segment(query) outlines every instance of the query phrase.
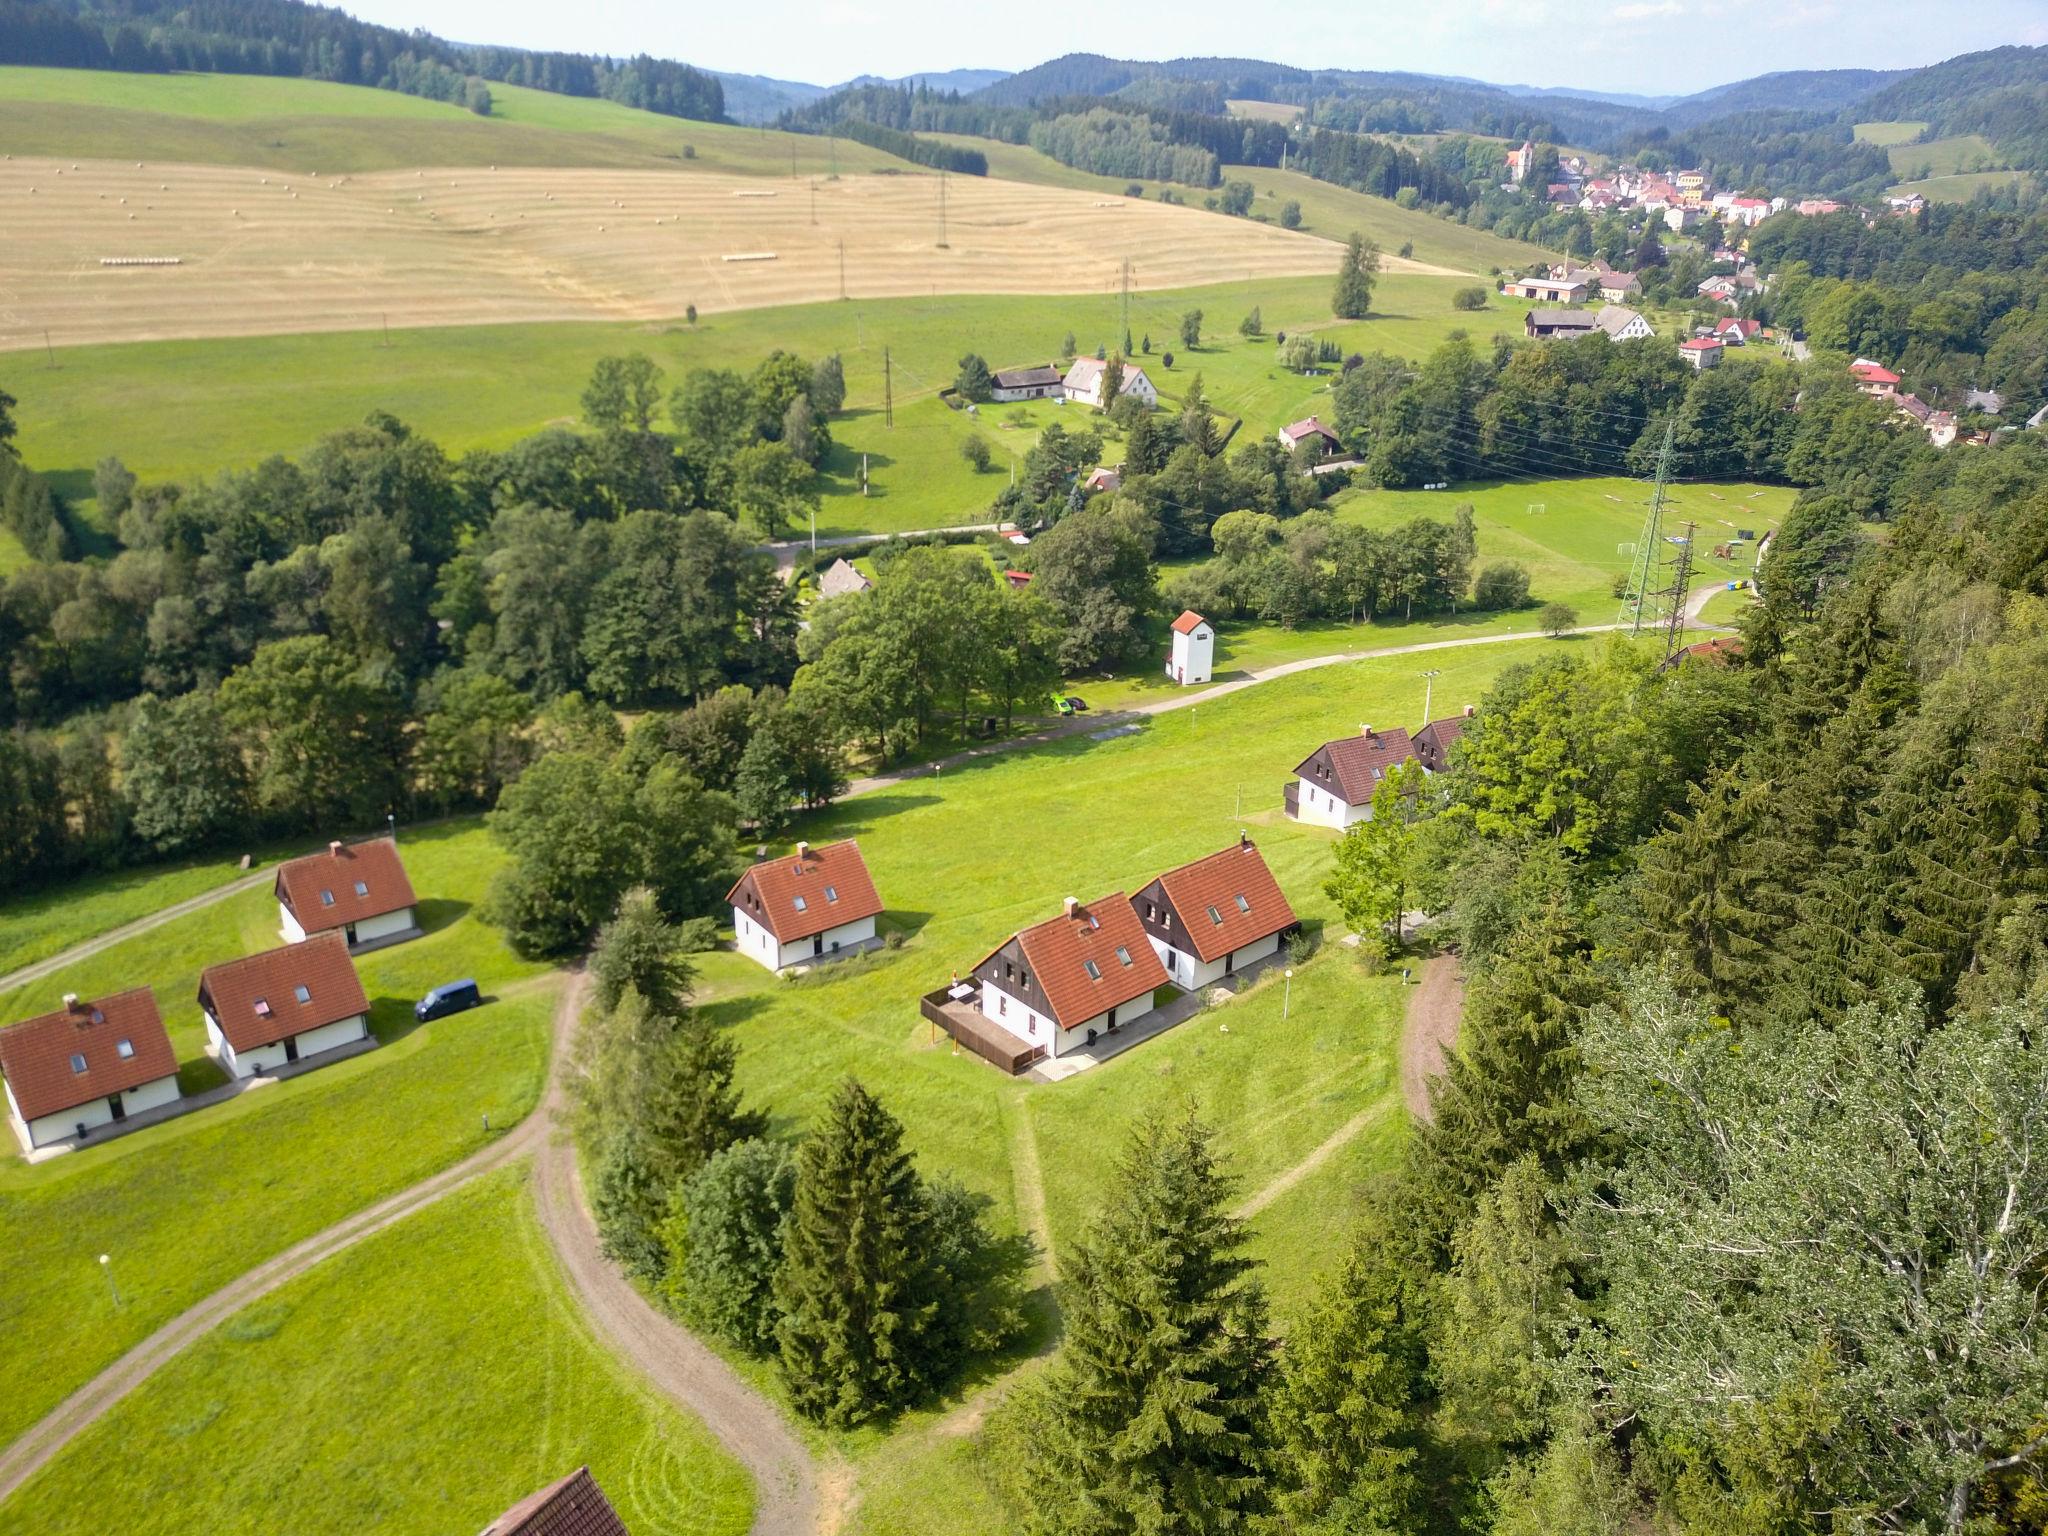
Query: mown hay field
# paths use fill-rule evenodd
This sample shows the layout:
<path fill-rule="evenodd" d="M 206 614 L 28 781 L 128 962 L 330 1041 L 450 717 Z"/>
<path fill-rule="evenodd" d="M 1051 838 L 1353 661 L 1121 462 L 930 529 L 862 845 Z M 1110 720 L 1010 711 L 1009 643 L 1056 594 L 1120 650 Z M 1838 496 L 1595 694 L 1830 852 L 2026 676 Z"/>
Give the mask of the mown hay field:
<path fill-rule="evenodd" d="M 308 178 L 251 168 L 16 157 L 0 162 L 0 202 L 9 236 L 0 253 L 0 351 L 57 344 L 551 320 L 649 320 L 827 299 L 960 293 L 1098 293 L 1118 284 L 1127 259 L 1134 288 L 1335 272 L 1338 251 L 1322 238 L 1136 199 L 930 173 L 780 181 L 700 171 L 445 168 Z M 177 257 L 177 266 L 103 266 L 104 259 Z"/>

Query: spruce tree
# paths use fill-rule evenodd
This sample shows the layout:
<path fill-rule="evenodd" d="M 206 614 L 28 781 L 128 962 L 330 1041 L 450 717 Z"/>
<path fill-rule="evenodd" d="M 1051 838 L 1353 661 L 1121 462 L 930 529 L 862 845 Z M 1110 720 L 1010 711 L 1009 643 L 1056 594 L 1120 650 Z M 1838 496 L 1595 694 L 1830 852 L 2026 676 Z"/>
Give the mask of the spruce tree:
<path fill-rule="evenodd" d="M 1759 999 L 1777 972 L 1776 943 L 1791 915 L 1775 899 L 1770 872 L 1782 847 L 1774 832 L 1774 787 L 1767 781 L 1746 782 L 1729 770 L 1705 785 L 1688 785 L 1688 813 L 1643 848 L 1639 868 L 1639 893 L 1645 938 L 1680 967 L 1680 980 L 1707 991 L 1725 1011 Z"/>
<path fill-rule="evenodd" d="M 855 1080 L 845 1080 L 801 1150 L 795 1203 L 775 1284 L 781 1371 L 795 1407 L 808 1418 L 841 1430 L 878 1417 L 911 1401 L 926 1380 L 928 1340 L 940 1320 L 940 1301 L 928 1257 L 929 1215 L 918 1173 L 901 1145 L 902 1125 Z"/>
<path fill-rule="evenodd" d="M 693 1014 L 682 1021 L 653 1064 L 644 1130 L 651 1164 L 668 1188 L 691 1177 L 719 1152 L 766 1132 L 766 1115 L 744 1109 L 734 1079 L 738 1056 L 737 1044 L 702 1016 Z"/>
<path fill-rule="evenodd" d="M 1379 270 L 1380 254 L 1377 246 L 1354 231 L 1350 236 L 1337 279 L 1332 302 L 1332 315 L 1342 319 L 1364 319 L 1370 310 L 1373 281 Z"/>
<path fill-rule="evenodd" d="M 1270 1444 L 1263 1395 L 1274 1366 L 1264 1293 L 1251 1276 L 1244 1226 L 1228 1213 L 1232 1186 L 1216 1164 L 1209 1131 L 1190 1114 L 1178 1119 L 1153 1118 L 1136 1127 L 1105 1186 L 1112 1193 L 1067 1262 L 1062 1290 L 1066 1333 L 1062 1352 L 1036 1388 L 1013 1399 L 999 1433 L 1033 1449 L 1024 1525 L 1042 1533 L 1236 1532 L 1269 1507 Z"/>
<path fill-rule="evenodd" d="M 634 990 L 653 1012 L 672 1017 L 681 1013 L 694 975 L 678 928 L 664 917 L 652 889 L 638 885 L 625 893 L 612 920 L 600 930 L 591 963 L 596 1005 L 607 1014 L 617 1009 L 627 989 Z"/>

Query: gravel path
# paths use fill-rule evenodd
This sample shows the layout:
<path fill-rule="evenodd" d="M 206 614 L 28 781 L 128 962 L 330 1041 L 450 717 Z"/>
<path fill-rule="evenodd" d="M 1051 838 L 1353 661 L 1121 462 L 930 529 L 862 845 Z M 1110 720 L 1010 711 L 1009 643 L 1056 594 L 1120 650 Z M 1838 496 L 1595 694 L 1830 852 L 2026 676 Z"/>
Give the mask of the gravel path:
<path fill-rule="evenodd" d="M 1409 997 L 1400 1044 L 1400 1077 L 1403 1096 L 1411 1114 L 1420 1122 L 1432 1120 L 1428 1083 L 1444 1070 L 1446 1053 L 1456 1040 L 1463 1007 L 1464 979 L 1455 956 L 1437 954 L 1424 963 L 1420 980 Z"/>
<path fill-rule="evenodd" d="M 266 1296 L 319 1263 L 392 1226 L 480 1176 L 504 1166 L 541 1145 L 551 1111 L 559 1103 L 566 1028 L 572 1023 L 583 980 L 579 974 L 571 979 L 555 1012 L 549 1081 L 542 1103 L 511 1131 L 459 1163 L 349 1217 L 272 1257 L 170 1320 L 73 1393 L 0 1455 L 0 1501 L 4 1501 L 66 1446 L 176 1356 L 235 1313 Z"/>
<path fill-rule="evenodd" d="M 49 957 L 0 976 L 0 994 L 42 978 L 154 928 L 220 902 L 247 889 L 275 879 L 275 864 L 100 934 Z"/>

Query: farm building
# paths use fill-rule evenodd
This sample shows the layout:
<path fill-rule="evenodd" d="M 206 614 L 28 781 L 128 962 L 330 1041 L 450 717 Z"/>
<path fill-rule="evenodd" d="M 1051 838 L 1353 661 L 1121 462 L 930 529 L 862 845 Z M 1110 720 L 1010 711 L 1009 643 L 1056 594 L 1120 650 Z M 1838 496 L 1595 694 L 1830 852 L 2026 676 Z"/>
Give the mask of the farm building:
<path fill-rule="evenodd" d="M 1378 731 L 1366 724 L 1357 736 L 1325 742 L 1295 768 L 1296 781 L 1285 786 L 1283 801 L 1286 814 L 1295 820 L 1342 830 L 1372 817 L 1372 799 L 1385 774 L 1399 764 L 1417 759 L 1418 754 L 1405 728 Z"/>
<path fill-rule="evenodd" d="M 1613 304 L 1624 304 L 1641 298 L 1642 285 L 1636 274 L 1609 270 L 1601 275 L 1598 284 L 1598 292 L 1603 299 Z"/>
<path fill-rule="evenodd" d="M 1535 339 L 1574 338 L 1589 334 L 1598 327 L 1594 313 L 1580 309 L 1535 309 L 1525 312 L 1524 322 L 1525 336 Z"/>
<path fill-rule="evenodd" d="M 210 1047 L 231 1077 L 246 1077 L 350 1047 L 369 1038 L 369 1005 L 342 934 L 330 931 L 308 937 L 305 941 L 207 968 L 202 974 L 197 998 L 205 1016 Z"/>
<path fill-rule="evenodd" d="M 280 914 L 280 935 L 288 943 L 298 943 L 318 933 L 341 932 L 351 953 L 361 953 L 416 937 L 421 933 L 416 916 L 416 898 L 394 842 L 385 837 L 353 845 L 332 841 L 325 852 L 288 861 L 278 869 L 274 888 Z"/>
<path fill-rule="evenodd" d="M 1320 442 L 1325 453 L 1333 455 L 1344 452 L 1342 440 L 1336 432 L 1313 415 L 1282 427 L 1276 435 L 1279 446 L 1291 452 L 1304 443 L 1314 441 Z"/>
<path fill-rule="evenodd" d="M 1003 403 L 1059 396 L 1062 390 L 1063 377 L 1057 366 L 1050 362 L 1029 367 L 998 370 L 992 376 L 992 401 Z"/>
<path fill-rule="evenodd" d="M 1201 615 L 1188 609 L 1173 622 L 1166 674 L 1182 686 L 1211 681 L 1214 639 L 1214 626 Z"/>
<path fill-rule="evenodd" d="M 527 1496 L 485 1527 L 479 1536 L 630 1536 L 586 1465 L 573 1473 Z"/>
<path fill-rule="evenodd" d="M 1472 706 L 1467 706 L 1460 714 L 1428 723 L 1412 738 L 1417 758 L 1426 772 L 1433 774 L 1446 772 L 1450 766 L 1450 756 L 1475 712 Z"/>
<path fill-rule="evenodd" d="M 876 921 L 884 906 L 855 841 L 849 840 L 816 848 L 800 841 L 793 856 L 759 862 L 745 872 L 729 893 L 738 952 L 776 972 L 801 963 L 850 956 L 879 944 Z"/>
<path fill-rule="evenodd" d="M 1536 277 L 1512 278 L 1503 281 L 1500 291 L 1503 297 L 1546 301 L 1558 304 L 1570 304 L 1583 301 L 1591 289 L 1591 274 L 1576 274 L 1565 278 Z"/>
<path fill-rule="evenodd" d="M 818 593 L 819 598 L 830 598 L 873 589 L 873 582 L 850 562 L 843 558 L 837 558 L 819 578 Z"/>
<path fill-rule="evenodd" d="M 1101 392 L 1106 363 L 1101 359 L 1083 358 L 1076 360 L 1064 377 L 1062 388 L 1066 400 L 1098 408 L 1104 407 Z M 1159 392 L 1141 367 L 1127 361 L 1123 365 L 1118 397 L 1134 397 L 1156 407 Z"/>
<path fill-rule="evenodd" d="M 1067 897 L 1062 915 L 1018 932 L 975 965 L 982 1014 L 1001 1029 L 1053 1058 L 1095 1042 L 1099 1036 L 1143 1019 L 1153 1011 L 1155 992 L 1169 980 L 1128 898 L 1120 891 L 1088 905 Z"/>
<path fill-rule="evenodd" d="M 1172 982 L 1188 990 L 1211 985 L 1279 953 L 1283 936 L 1298 921 L 1255 845 L 1241 832 L 1239 841 L 1229 848 L 1160 875 L 1137 893 L 1132 904 L 1147 936 Z"/>
<path fill-rule="evenodd" d="M 10 1123 L 25 1152 L 90 1135 L 95 1130 L 179 1101 L 177 1063 L 151 989 L 143 986 L 89 1002 L 67 993 L 59 1010 L 22 1021 L 0 1032 L 0 1065 Z"/>

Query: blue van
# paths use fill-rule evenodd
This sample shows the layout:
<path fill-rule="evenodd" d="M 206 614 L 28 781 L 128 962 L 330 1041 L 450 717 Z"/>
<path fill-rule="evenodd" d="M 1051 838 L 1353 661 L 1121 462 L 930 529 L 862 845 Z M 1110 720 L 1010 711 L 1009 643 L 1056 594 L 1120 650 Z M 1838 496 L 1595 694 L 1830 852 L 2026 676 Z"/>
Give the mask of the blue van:
<path fill-rule="evenodd" d="M 435 987 L 414 1006 L 416 1021 L 426 1022 L 480 1005 L 482 1001 L 477 983 L 471 978 Z"/>

